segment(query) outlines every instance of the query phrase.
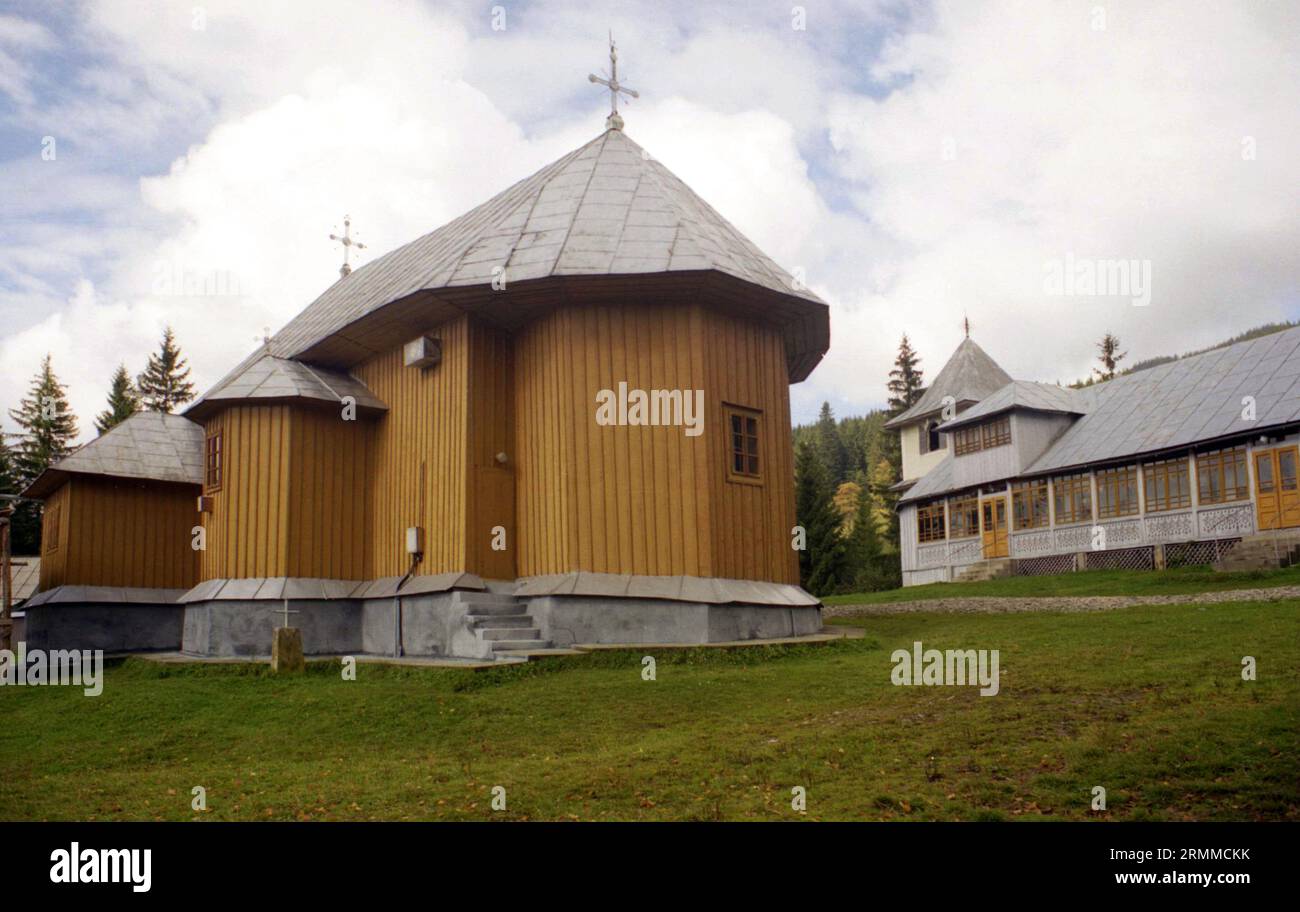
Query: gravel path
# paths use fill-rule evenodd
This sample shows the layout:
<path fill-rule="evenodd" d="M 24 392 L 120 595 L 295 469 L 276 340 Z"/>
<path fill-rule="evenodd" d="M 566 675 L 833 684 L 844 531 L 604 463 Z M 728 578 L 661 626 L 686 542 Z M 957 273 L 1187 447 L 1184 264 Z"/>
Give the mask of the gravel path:
<path fill-rule="evenodd" d="M 876 604 L 847 604 L 823 606 L 823 615 L 827 617 L 855 615 L 882 615 L 921 612 L 952 613 L 1008 613 L 1042 611 L 1084 612 L 1109 610 L 1136 605 L 1202 604 L 1248 601 L 1271 601 L 1300 598 L 1300 586 L 1281 587 L 1167 595 L 1029 597 L 959 597 Z"/>

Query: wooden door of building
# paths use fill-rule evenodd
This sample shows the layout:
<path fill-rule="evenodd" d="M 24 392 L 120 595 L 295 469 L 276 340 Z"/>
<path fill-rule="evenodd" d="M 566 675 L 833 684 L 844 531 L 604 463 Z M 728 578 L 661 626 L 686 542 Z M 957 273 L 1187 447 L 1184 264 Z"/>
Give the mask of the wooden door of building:
<path fill-rule="evenodd" d="M 1300 527 L 1300 481 L 1297 476 L 1300 465 L 1300 453 L 1295 445 L 1255 451 L 1254 456 L 1256 501 L 1259 530 Z"/>
<path fill-rule="evenodd" d="M 981 503 L 981 522 L 983 553 L 985 559 L 1009 556 L 1007 499 L 1003 497 L 983 499 Z"/>

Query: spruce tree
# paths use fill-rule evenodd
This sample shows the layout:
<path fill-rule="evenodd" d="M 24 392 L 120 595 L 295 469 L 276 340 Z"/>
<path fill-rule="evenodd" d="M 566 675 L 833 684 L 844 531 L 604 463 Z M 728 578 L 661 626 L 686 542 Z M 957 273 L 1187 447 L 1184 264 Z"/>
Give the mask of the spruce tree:
<path fill-rule="evenodd" d="M 832 498 L 833 491 L 826 468 L 821 461 L 819 449 L 806 442 L 799 447 L 796 458 L 796 505 L 797 521 L 805 530 L 805 548 L 799 554 L 801 584 L 811 593 L 818 596 L 829 594 L 839 586 L 844 567 L 844 542 L 839 533 L 840 518 L 833 505 Z"/>
<path fill-rule="evenodd" d="M 869 491 L 864 489 L 859 492 L 852 530 L 846 543 L 849 582 L 853 591 L 873 591 L 885 587 L 885 580 L 881 571 L 881 544 L 876 525 L 873 500 Z"/>
<path fill-rule="evenodd" d="M 819 413 L 816 429 L 816 438 L 822 461 L 829 475 L 829 480 L 832 486 L 837 486 L 846 480 L 848 472 L 848 456 L 834 415 L 828 402 L 824 402 Z"/>
<path fill-rule="evenodd" d="M 20 400 L 19 409 L 10 409 L 10 416 L 22 430 L 15 458 L 19 488 L 25 488 L 49 466 L 69 453 L 72 442 L 78 434 L 77 422 L 69 406 L 65 390 L 53 372 L 51 357 L 47 354 L 31 385 L 28 396 Z M 37 553 L 40 542 L 39 510 L 34 503 L 22 503 L 13 517 L 13 553 Z"/>
<path fill-rule="evenodd" d="M 173 330 L 168 326 L 164 330 L 159 353 L 150 356 L 145 371 L 138 377 L 137 386 L 143 407 L 152 411 L 171 413 L 176 407 L 192 400 L 195 396 L 193 383 L 188 380 L 190 371 L 175 342 Z"/>
<path fill-rule="evenodd" d="M 1127 352 L 1119 352 L 1120 340 L 1110 332 L 1106 332 L 1098 345 L 1098 359 L 1102 366 L 1102 370 L 1094 368 L 1094 372 L 1100 380 L 1110 380 L 1115 376 L 1117 363 L 1126 357 Z M 1087 385 L 1091 385 L 1093 377 L 1089 377 Z"/>
<path fill-rule="evenodd" d="M 108 409 L 100 414 L 95 420 L 96 431 L 101 435 L 122 422 L 140 409 L 140 404 L 137 393 L 124 364 L 120 364 L 113 376 L 110 391 L 107 397 Z"/>
<path fill-rule="evenodd" d="M 919 366 L 920 359 L 911 347 L 908 338 L 904 333 L 894 367 L 890 372 L 887 387 L 889 395 L 888 405 L 891 416 L 899 414 L 912 406 L 920 397 L 923 391 L 923 372 Z"/>

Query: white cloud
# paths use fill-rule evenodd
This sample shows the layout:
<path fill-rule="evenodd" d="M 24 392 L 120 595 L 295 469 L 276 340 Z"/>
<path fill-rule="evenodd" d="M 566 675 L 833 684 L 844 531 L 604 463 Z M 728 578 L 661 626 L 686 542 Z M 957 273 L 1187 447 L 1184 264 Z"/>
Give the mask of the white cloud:
<path fill-rule="evenodd" d="M 904 330 L 908 331 L 932 378 L 960 338 L 961 317 L 970 314 L 976 338 L 1015 376 L 1068 381 L 1088 373 L 1095 341 L 1107 329 L 1120 334 L 1133 359 L 1187 350 L 1295 311 L 1299 247 L 1297 145 L 1300 135 L 1295 22 L 1272 23 L 1256 5 L 1107 4 L 1105 30 L 1093 31 L 1090 5 L 1007 4 L 940 3 L 926 31 L 902 35 L 885 51 L 874 75 L 900 86 L 881 101 L 843 96 L 832 114 L 832 138 L 859 208 L 892 243 L 867 309 L 835 323 L 836 336 L 884 334 L 869 350 L 872 363 L 888 363 Z M 1043 293 L 1043 263 L 1071 252 L 1075 257 L 1151 260 L 1153 301 L 1145 308 L 1117 298 L 1052 298 Z M 843 392 L 856 368 L 858 353 L 837 349 L 815 378 Z M 1244 136 L 1257 143 L 1258 159 L 1242 160 Z"/>
<path fill-rule="evenodd" d="M 1106 32 L 1093 33 L 1084 7 L 961 3 L 928 9 L 875 60 L 856 58 L 845 6 L 813 8 L 807 33 L 792 33 L 782 20 L 747 27 L 738 10 L 686 7 L 677 19 L 633 4 L 613 17 L 629 79 L 644 95 L 627 110 L 628 132 L 785 267 L 803 267 L 810 285 L 832 303 L 832 353 L 810 380 L 793 388 L 795 416 L 810 418 L 823 397 L 855 410 L 879 405 L 900 334 L 909 332 L 933 377 L 959 339 L 961 318 L 969 313 L 979 341 L 1017 377 L 1069 380 L 1086 372 L 1095 338 L 1112 328 L 1137 358 L 1191 348 L 1277 316 L 1296 301 L 1296 121 L 1293 23 L 1276 10 L 1110 5 Z M 30 117 L 57 120 L 87 156 L 61 161 L 57 187 L 36 162 L 6 165 L 30 228 L 4 267 L 12 306 L 58 309 L 0 342 L 0 400 L 13 401 L 48 349 L 87 431 L 119 359 L 138 372 L 165 322 L 172 323 L 202 387 L 216 380 L 253 347 L 264 327 L 279 328 L 335 279 L 341 254 L 325 237 L 347 211 L 366 245 L 362 262 L 431 230 L 599 133 L 606 101 L 584 78 L 601 64 L 606 23 L 557 5 L 522 6 L 503 35 L 487 32 L 485 7 L 466 7 L 462 21 L 409 0 L 322 8 L 252 2 L 207 5 L 205 29 L 194 30 L 191 5 L 154 9 L 123 0 L 89 6 L 86 29 L 103 53 L 69 80 L 85 89 Z M 1042 293 L 1042 261 L 1067 254 L 1152 260 L 1154 302 L 1142 310 L 1112 299 L 1052 300 Z M 186 119 L 199 141 L 168 170 L 129 189 L 89 165 L 175 134 Z M 238 286 L 239 295 L 159 295 L 160 275 Z M 841 90 L 867 72 L 892 91 L 879 100 Z M 74 231 L 59 217 L 69 208 L 94 211 L 103 223 Z M 1259 158 L 1242 161 L 1241 137 L 1254 137 Z"/>

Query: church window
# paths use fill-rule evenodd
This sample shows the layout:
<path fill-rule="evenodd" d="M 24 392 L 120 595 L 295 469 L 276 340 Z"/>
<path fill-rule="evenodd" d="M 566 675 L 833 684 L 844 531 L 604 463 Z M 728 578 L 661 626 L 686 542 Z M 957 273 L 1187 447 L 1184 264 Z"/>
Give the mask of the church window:
<path fill-rule="evenodd" d="M 1056 477 L 1052 482 L 1054 497 L 1055 520 L 1057 524 L 1073 523 L 1091 521 L 1092 517 L 1091 490 L 1090 480 L 1087 474 Z"/>
<path fill-rule="evenodd" d="M 1220 503 L 1249 498 L 1249 481 L 1245 446 L 1202 453 L 1197 456 L 1197 475 L 1200 504 Z"/>
<path fill-rule="evenodd" d="M 988 449 L 1009 444 L 1011 442 L 1010 417 L 1005 415 L 982 425 L 982 449 Z"/>
<path fill-rule="evenodd" d="M 729 480 L 756 482 L 761 479 L 759 444 L 759 421 L 761 414 L 757 411 L 729 405 L 724 407 L 727 422 L 730 444 L 728 450 L 728 470 Z"/>
<path fill-rule="evenodd" d="M 923 452 L 935 452 L 944 449 L 944 445 L 941 434 L 938 430 L 939 422 L 932 419 L 926 426 L 925 441 L 926 445 Z"/>
<path fill-rule="evenodd" d="M 980 426 L 969 426 L 957 430 L 954 434 L 954 449 L 957 456 L 963 455 L 981 450 Z"/>
<path fill-rule="evenodd" d="M 1143 465 L 1143 471 L 1145 495 L 1145 507 L 1147 512 L 1157 512 L 1189 507 L 1191 503 L 1188 460 L 1183 457 L 1152 462 Z"/>
<path fill-rule="evenodd" d="M 1014 488 L 1012 492 L 1014 529 L 1018 530 L 1045 527 L 1049 525 L 1048 488 L 1046 481 L 1041 480 L 1024 483 Z"/>
<path fill-rule="evenodd" d="M 218 432 L 207 436 L 206 441 L 205 490 L 212 493 L 220 489 L 222 481 L 222 434 Z"/>
<path fill-rule="evenodd" d="M 951 504 L 951 532 L 950 537 L 954 539 L 972 537 L 979 534 L 979 501 L 977 496 L 955 500 Z"/>
<path fill-rule="evenodd" d="M 919 507 L 917 511 L 918 535 L 918 542 L 923 543 L 945 540 L 945 524 L 944 503 L 941 501 Z"/>
<path fill-rule="evenodd" d="M 1096 473 L 1097 485 L 1097 512 L 1099 518 L 1112 518 L 1138 514 L 1137 481 L 1137 466 L 1124 467 L 1100 470 Z"/>

